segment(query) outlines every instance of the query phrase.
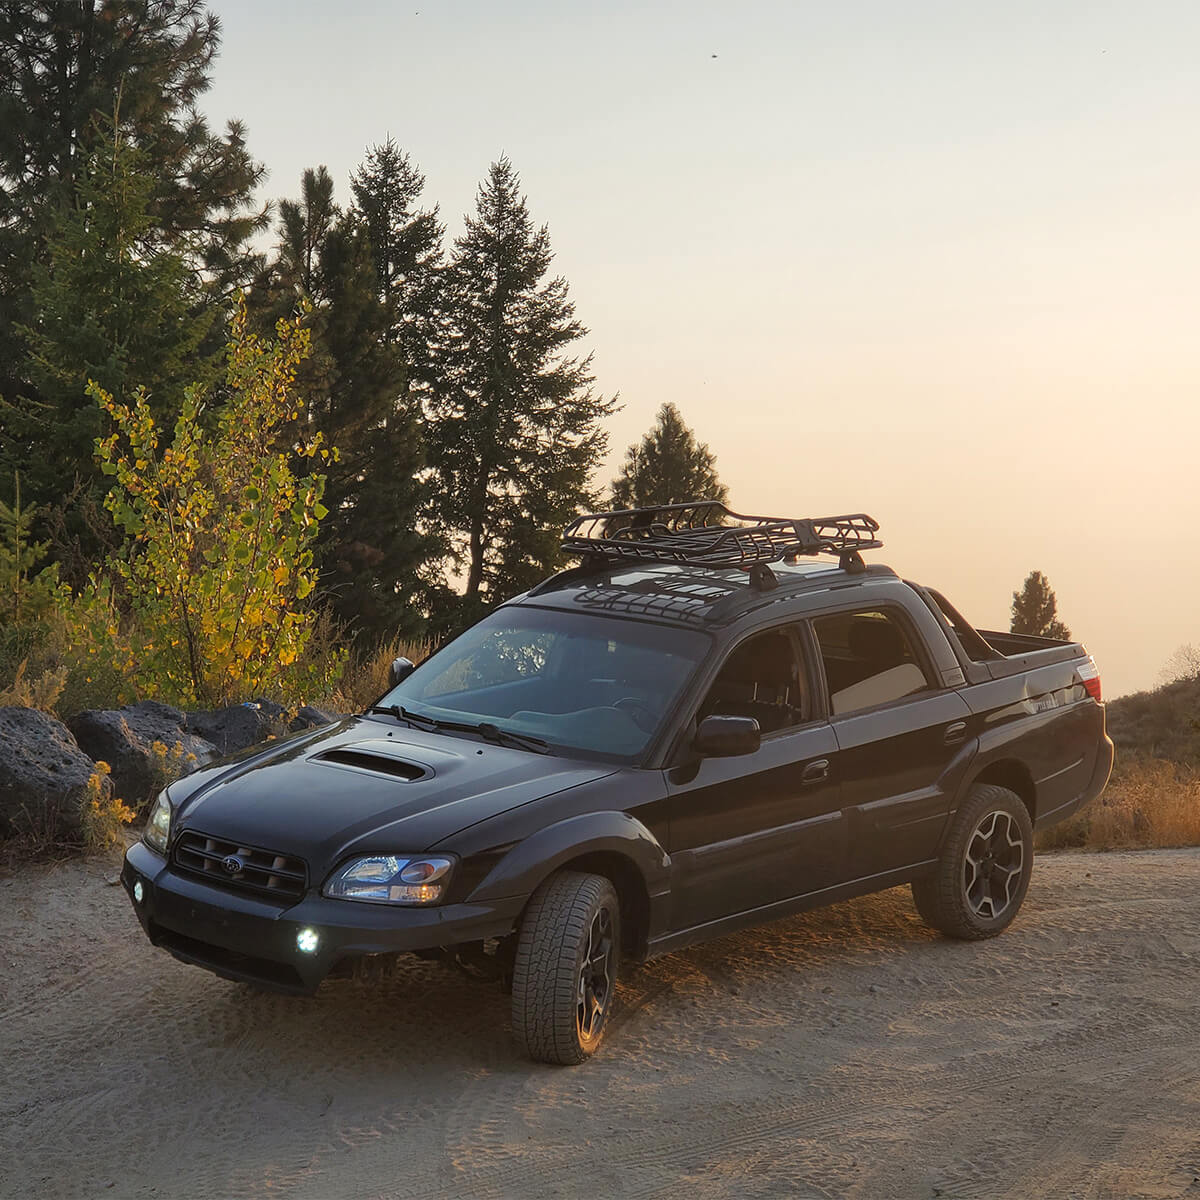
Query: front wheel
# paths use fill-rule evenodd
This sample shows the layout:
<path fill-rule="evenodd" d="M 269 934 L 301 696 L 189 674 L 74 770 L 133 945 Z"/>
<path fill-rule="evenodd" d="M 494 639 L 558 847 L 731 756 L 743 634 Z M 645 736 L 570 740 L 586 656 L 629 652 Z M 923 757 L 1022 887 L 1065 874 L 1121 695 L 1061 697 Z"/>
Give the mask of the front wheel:
<path fill-rule="evenodd" d="M 1033 829 L 1029 812 L 1019 797 L 1007 788 L 983 783 L 973 787 L 956 815 L 934 873 L 911 884 L 917 910 L 926 923 L 951 937 L 976 941 L 997 935 L 1013 921 L 1022 903 L 1030 881 L 1033 857 Z"/>
<path fill-rule="evenodd" d="M 524 1051 L 536 1061 L 567 1065 L 581 1063 L 598 1048 L 611 1007 L 616 982 L 620 943 L 620 913 L 618 899 L 612 883 L 603 876 L 563 870 L 544 882 L 532 895 L 521 924 L 512 974 L 512 1020 L 515 1037 Z"/>

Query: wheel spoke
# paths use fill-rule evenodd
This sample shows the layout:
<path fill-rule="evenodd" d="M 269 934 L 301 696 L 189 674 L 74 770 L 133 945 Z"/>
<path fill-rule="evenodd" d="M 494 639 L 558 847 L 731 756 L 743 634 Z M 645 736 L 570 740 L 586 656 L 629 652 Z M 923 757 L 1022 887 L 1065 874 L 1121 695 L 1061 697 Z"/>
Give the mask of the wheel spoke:
<path fill-rule="evenodd" d="M 607 908 L 602 908 L 594 917 L 588 931 L 586 944 L 579 971 L 577 1002 L 577 1023 L 581 1038 L 590 1039 L 596 1035 L 605 1015 L 611 989 L 610 966 L 613 947 L 611 918 Z"/>
<path fill-rule="evenodd" d="M 1024 871 L 1026 851 L 1020 827 L 1011 814 L 1002 810 L 996 810 L 984 815 L 969 838 L 964 852 L 963 871 L 964 894 L 967 905 L 978 918 L 995 919 L 1003 915 L 1012 904 L 1014 892 Z"/>

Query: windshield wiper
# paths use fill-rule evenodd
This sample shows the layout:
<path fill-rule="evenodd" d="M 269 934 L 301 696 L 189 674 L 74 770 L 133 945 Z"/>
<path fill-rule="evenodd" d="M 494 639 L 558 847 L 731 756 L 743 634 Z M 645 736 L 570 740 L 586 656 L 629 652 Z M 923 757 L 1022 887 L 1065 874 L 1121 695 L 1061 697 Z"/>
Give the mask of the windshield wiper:
<path fill-rule="evenodd" d="M 412 713 L 398 705 L 377 705 L 370 708 L 369 713 L 382 713 L 407 722 L 415 727 L 433 731 L 439 724 L 435 719 Z"/>
<path fill-rule="evenodd" d="M 549 744 L 541 738 L 503 729 L 490 722 L 474 723 L 446 721 L 423 714 L 414 713 L 398 705 L 372 706 L 371 713 L 383 713 L 404 721 L 416 728 L 429 732 L 440 730 L 475 733 L 496 744 L 506 744 L 539 753 L 549 753 Z"/>
<path fill-rule="evenodd" d="M 538 737 L 504 729 L 488 722 L 482 722 L 477 725 L 468 727 L 473 729 L 488 740 L 501 744 L 505 743 L 539 753 L 548 753 L 549 745 L 545 740 Z"/>

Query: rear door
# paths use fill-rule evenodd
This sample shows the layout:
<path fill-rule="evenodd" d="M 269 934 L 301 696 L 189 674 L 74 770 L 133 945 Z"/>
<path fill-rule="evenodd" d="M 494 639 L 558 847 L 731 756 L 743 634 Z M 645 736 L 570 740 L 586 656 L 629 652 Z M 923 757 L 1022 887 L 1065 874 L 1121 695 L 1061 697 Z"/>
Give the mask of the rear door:
<path fill-rule="evenodd" d="M 848 878 L 859 879 L 906 867 L 934 858 L 968 751 L 971 710 L 958 692 L 941 686 L 907 614 L 897 606 L 879 605 L 818 617 L 811 622 L 824 675 L 824 693 L 838 750 L 842 802 L 847 820 Z"/>
<path fill-rule="evenodd" d="M 814 697 L 820 674 L 803 654 L 797 626 L 782 626 L 747 637 L 731 650 L 694 717 L 694 723 L 711 713 L 755 717 L 763 731 L 762 744 L 755 754 L 725 758 L 691 758 L 666 773 L 671 799 L 670 838 L 674 929 L 687 928 L 829 886 L 844 877 L 846 837 L 839 797 L 836 738 Z"/>

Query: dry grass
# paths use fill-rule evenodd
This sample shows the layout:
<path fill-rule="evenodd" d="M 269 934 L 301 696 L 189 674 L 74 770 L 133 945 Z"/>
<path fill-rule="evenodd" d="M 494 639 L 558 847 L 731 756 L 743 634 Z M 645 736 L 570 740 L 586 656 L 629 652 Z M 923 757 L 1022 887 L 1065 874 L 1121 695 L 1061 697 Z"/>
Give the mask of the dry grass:
<path fill-rule="evenodd" d="M 389 689 L 389 669 L 393 659 L 403 656 L 418 664 L 430 653 L 430 646 L 426 643 L 395 639 L 365 654 L 352 653 L 344 668 L 338 686 L 321 701 L 321 706 L 337 712 L 362 712 Z"/>
<path fill-rule="evenodd" d="M 1104 794 L 1074 817 L 1037 835 L 1037 848 L 1041 851 L 1063 849 L 1105 850 L 1181 847 L 1200 845 L 1200 769 L 1167 760 L 1142 758 L 1122 762 Z"/>

